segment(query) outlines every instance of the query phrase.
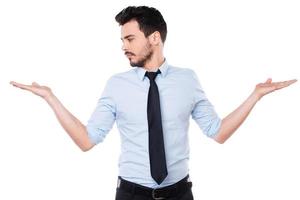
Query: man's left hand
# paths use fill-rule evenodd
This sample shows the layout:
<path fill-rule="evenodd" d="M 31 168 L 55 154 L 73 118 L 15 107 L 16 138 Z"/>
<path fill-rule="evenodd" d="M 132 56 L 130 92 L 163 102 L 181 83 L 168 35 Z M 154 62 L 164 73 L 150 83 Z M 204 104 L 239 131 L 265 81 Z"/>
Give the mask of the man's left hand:
<path fill-rule="evenodd" d="M 255 88 L 254 93 L 258 98 L 259 99 L 263 97 L 263 96 L 267 94 L 283 88 L 287 87 L 292 84 L 296 82 L 297 80 L 295 79 L 286 81 L 276 82 L 272 82 L 272 80 L 270 77 L 266 82 L 257 84 Z"/>

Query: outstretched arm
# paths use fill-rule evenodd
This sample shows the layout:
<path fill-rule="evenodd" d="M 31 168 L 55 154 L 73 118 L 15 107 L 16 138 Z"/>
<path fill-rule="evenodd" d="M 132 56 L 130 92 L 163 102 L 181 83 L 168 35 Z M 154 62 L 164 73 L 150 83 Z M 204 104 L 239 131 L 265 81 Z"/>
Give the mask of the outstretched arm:
<path fill-rule="evenodd" d="M 263 96 L 267 94 L 286 87 L 296 82 L 298 80 L 292 80 L 280 82 L 272 82 L 272 79 L 268 79 L 265 83 L 261 83 L 256 85 L 255 89 L 249 97 L 236 109 L 223 119 L 222 120 L 221 126 L 219 131 L 214 138 L 215 140 L 216 141 L 220 143 L 224 143 L 235 131 L 244 121 L 254 106 Z"/>
<path fill-rule="evenodd" d="M 69 135 L 75 143 L 79 146 L 82 151 L 86 151 L 90 149 L 94 146 L 89 140 L 86 128 L 80 121 L 67 110 L 59 100 L 52 92 L 50 88 L 45 86 L 41 86 L 38 84 L 34 82 L 30 85 L 26 85 L 15 82 L 11 81 L 13 82 L 10 82 L 12 85 L 21 89 L 27 90 L 41 97 L 46 100 L 46 101 L 50 106 L 53 110 L 58 120 L 64 129 Z"/>

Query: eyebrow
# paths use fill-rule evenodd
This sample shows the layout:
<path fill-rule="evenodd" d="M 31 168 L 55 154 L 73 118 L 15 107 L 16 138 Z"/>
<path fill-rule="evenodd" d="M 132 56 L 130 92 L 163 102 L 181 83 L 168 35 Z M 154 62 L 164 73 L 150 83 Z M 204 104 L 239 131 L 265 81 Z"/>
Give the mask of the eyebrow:
<path fill-rule="evenodd" d="M 129 35 L 128 35 L 123 38 L 121 38 L 121 40 L 126 39 L 130 38 L 128 37 L 132 37 L 136 36 L 131 34 Z"/>

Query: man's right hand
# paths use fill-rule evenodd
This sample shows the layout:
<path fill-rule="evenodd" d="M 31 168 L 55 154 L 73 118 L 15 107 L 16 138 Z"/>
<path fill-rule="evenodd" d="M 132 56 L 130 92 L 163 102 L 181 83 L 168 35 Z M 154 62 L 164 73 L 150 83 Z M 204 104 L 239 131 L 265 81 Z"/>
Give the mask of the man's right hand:
<path fill-rule="evenodd" d="M 50 106 L 53 110 L 58 120 L 64 129 L 78 146 L 84 151 L 91 149 L 94 145 L 90 140 L 88 136 L 88 133 L 85 126 L 73 115 L 69 112 L 52 92 L 50 88 L 46 86 L 42 86 L 35 82 L 32 83 L 32 85 L 27 85 L 11 81 L 10 83 L 14 86 L 31 92 L 45 99 L 46 101 Z"/>
<path fill-rule="evenodd" d="M 45 99 L 46 99 L 50 96 L 53 95 L 51 90 L 50 88 L 46 86 L 42 86 L 35 82 L 32 83 L 32 85 L 27 85 L 19 83 L 12 81 L 11 80 L 10 84 L 21 89 L 23 89 L 31 92 Z"/>

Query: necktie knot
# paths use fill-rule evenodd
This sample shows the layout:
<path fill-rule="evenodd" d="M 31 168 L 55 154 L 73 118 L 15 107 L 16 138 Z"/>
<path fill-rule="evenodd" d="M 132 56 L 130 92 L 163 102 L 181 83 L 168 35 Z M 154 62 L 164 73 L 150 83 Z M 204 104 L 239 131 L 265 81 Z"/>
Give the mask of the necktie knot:
<path fill-rule="evenodd" d="M 148 72 L 148 70 L 145 74 L 145 76 L 146 76 L 150 79 L 148 80 L 154 81 L 157 75 L 161 73 L 159 69 L 157 72 Z"/>

